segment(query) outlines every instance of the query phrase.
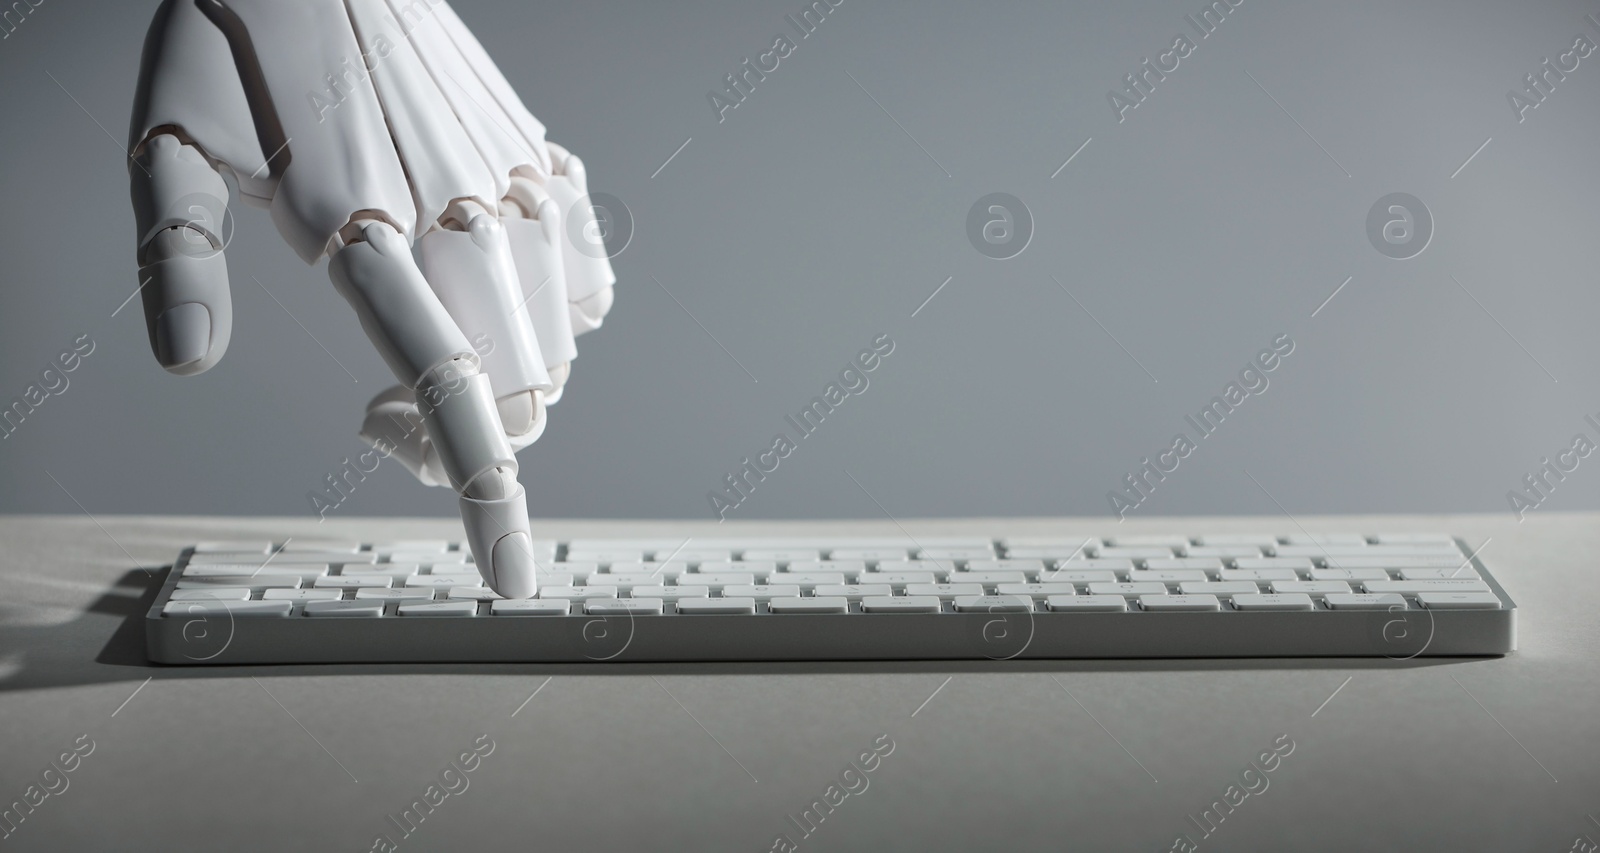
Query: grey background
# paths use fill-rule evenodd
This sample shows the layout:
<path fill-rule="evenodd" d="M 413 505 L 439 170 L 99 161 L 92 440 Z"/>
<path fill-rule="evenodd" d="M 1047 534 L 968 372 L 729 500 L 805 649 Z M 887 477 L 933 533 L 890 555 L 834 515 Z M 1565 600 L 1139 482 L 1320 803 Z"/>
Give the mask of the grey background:
<path fill-rule="evenodd" d="M 1200 2 L 986 4 L 847 0 L 722 124 L 706 93 L 783 31 L 798 2 L 512 4 L 460 0 L 455 5 L 552 136 L 588 161 L 592 189 L 620 196 L 634 213 L 637 236 L 617 261 L 617 304 L 604 329 L 581 339 L 573 381 L 544 438 L 521 456 L 534 516 L 711 518 L 706 492 L 773 437 L 873 336 L 888 333 L 899 345 L 884 367 L 730 517 L 880 516 L 848 471 L 893 515 L 1110 515 L 1105 495 L 1278 333 L 1298 341 L 1267 393 L 1246 403 L 1134 514 L 1441 511 L 1509 512 L 1505 493 L 1576 434 L 1600 404 L 1594 216 L 1600 53 L 1590 57 L 1519 125 L 1505 93 L 1580 33 L 1600 37 L 1582 18 L 1600 5 L 1574 2 L 1266 3 L 1248 0 L 1120 125 L 1105 92 L 1168 44 Z M 0 47 L 0 400 L 19 395 L 60 348 L 88 333 L 98 346 L 71 383 L 0 446 L 0 511 L 310 514 L 306 493 L 362 446 L 354 434 L 365 400 L 392 381 L 320 268 L 307 268 L 281 243 L 264 212 L 241 207 L 230 251 L 237 322 L 228 358 L 198 379 L 166 376 L 150 358 L 137 303 L 110 317 L 137 284 L 122 146 L 143 34 L 156 3 L 44 1 Z M 1368 208 L 1388 192 L 1411 192 L 1431 207 L 1437 230 L 1427 251 L 1406 262 L 1380 256 L 1364 233 Z M 966 241 L 965 218 L 973 200 L 999 190 L 1028 204 L 1037 230 L 1026 252 L 1005 262 L 984 258 Z M 386 463 L 337 514 L 454 514 L 454 500 Z M 1598 459 L 1563 483 L 1543 510 L 1600 508 Z M 1314 319 L 1310 315 L 1346 277 L 1354 278 Z M 1050 174 L 1089 137 L 1094 141 L 1054 178 Z"/>

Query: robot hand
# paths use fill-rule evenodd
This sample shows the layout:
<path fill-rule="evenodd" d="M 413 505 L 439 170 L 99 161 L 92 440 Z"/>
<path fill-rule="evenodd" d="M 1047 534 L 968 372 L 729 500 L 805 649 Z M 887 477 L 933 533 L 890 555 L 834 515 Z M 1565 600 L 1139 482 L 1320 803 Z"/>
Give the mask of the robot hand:
<path fill-rule="evenodd" d="M 529 597 L 536 589 L 529 520 L 514 451 L 535 441 L 545 427 L 545 407 L 558 399 L 576 353 L 573 336 L 598 327 L 611 304 L 614 276 L 604 252 L 565 236 L 596 233 L 582 161 L 553 143 L 445 0 L 165 0 L 147 36 L 130 135 L 132 195 L 138 230 L 138 262 L 150 342 L 159 363 L 171 373 L 193 376 L 214 366 L 226 350 L 232 326 L 223 228 L 229 176 L 245 202 L 267 208 L 281 235 L 308 264 L 329 257 L 329 276 L 400 383 L 369 402 L 362 438 L 398 459 L 424 483 L 456 490 L 469 545 L 487 585 L 508 598 Z"/>

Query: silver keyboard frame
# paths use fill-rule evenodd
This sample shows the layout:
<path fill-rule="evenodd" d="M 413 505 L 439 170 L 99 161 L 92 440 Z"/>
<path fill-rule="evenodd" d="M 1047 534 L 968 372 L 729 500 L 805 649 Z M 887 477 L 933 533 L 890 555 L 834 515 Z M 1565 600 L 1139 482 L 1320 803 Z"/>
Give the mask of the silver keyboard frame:
<path fill-rule="evenodd" d="M 381 618 L 324 618 L 214 615 L 164 616 L 162 612 L 194 550 L 186 548 L 167 575 L 145 620 L 148 657 L 152 662 L 175 665 L 346 663 L 530 662 L 537 663 L 768 661 L 1383 657 L 1402 660 L 1419 656 L 1500 656 L 1516 650 L 1516 605 L 1478 558 L 1469 561 L 1502 603 L 1499 610 L 1434 610 L 1418 608 L 1409 598 L 1407 610 L 1262 612 L 1146 612 L 1134 607 L 1119 613 L 1028 612 L 1008 613 L 864 614 L 646 615 L 490 616 L 462 617 L 416 618 L 394 616 L 392 602 Z"/>

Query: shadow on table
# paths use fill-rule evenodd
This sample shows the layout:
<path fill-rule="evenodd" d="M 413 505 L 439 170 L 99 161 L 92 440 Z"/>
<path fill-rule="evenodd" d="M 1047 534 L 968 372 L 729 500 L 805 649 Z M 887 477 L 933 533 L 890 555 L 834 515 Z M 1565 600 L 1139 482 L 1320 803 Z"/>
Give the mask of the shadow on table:
<path fill-rule="evenodd" d="M 171 566 L 130 569 L 83 613 L 67 623 L 44 626 L 0 625 L 0 660 L 20 653 L 21 665 L 0 668 L 0 692 L 92 684 L 141 681 L 149 677 L 194 679 L 319 675 L 342 676 L 422 674 L 511 675 L 687 675 L 700 674 L 803 675 L 826 674 L 1154 672 L 1310 670 L 1398 670 L 1490 659 L 1481 657 L 1353 658 L 1256 658 L 1037 660 L 814 661 L 645 663 L 421 663 L 253 665 L 243 666 L 172 666 L 153 664 L 147 659 L 144 621 Z M 121 616 L 109 638 L 97 630 L 105 621 L 92 616 Z"/>

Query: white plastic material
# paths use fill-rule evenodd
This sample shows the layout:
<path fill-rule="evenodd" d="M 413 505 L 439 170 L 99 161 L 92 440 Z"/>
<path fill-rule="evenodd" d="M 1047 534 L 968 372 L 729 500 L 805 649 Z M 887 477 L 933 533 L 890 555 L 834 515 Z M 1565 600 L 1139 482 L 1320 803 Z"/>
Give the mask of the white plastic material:
<path fill-rule="evenodd" d="M 436 206 L 456 198 L 501 198 L 514 171 L 546 178 L 550 161 L 541 126 L 526 110 L 481 47 L 442 0 L 396 3 L 331 0 L 166 0 L 153 25 L 130 134 L 133 146 L 165 127 L 180 127 L 203 153 L 240 177 L 247 193 L 270 200 L 272 218 L 288 243 L 309 263 L 333 249 L 333 236 L 360 210 L 380 211 L 410 242 L 433 225 Z M 420 176 L 421 192 L 414 191 L 407 170 Z"/>
<path fill-rule="evenodd" d="M 460 122 L 437 120 L 453 113 L 452 105 L 434 81 L 384 0 L 346 0 L 361 45 L 388 45 L 385 55 L 373 59 L 371 74 L 389 130 L 406 171 L 415 200 L 417 223 L 430 223 L 439 219 L 448 205 L 457 198 L 472 197 L 489 206 L 504 193 L 506 176 L 498 181 L 482 158 L 477 156 L 471 137 Z M 437 29 L 433 22 L 424 20 L 418 28 Z"/>
<path fill-rule="evenodd" d="M 451 485 L 417 409 L 414 392 L 402 386 L 394 386 L 378 394 L 368 403 L 366 416 L 359 434 L 369 444 L 378 448 L 399 462 L 426 486 L 447 486 Z"/>
<path fill-rule="evenodd" d="M 528 539 L 525 505 L 512 448 L 531 443 L 544 428 L 543 407 L 560 395 L 551 369 L 564 381 L 576 352 L 573 336 L 597 326 L 612 298 L 609 260 L 577 251 L 563 221 L 569 207 L 579 229 L 593 224 L 582 161 L 545 142 L 545 131 L 445 0 L 163 0 L 147 35 L 129 133 L 129 149 L 140 154 L 131 169 L 143 299 L 152 347 L 162 365 L 176 374 L 198 373 L 218 362 L 232 328 L 226 262 L 227 176 L 247 203 L 267 208 L 283 239 L 309 264 L 329 256 L 329 276 L 400 383 L 371 402 L 361 435 L 383 445 L 427 485 L 451 485 L 465 496 L 461 507 L 477 561 L 488 573 L 499 559 L 498 590 L 534 589 L 514 546 Z M 485 518 L 516 533 L 490 538 Z"/>
<path fill-rule="evenodd" d="M 194 375 L 209 369 L 223 357 L 231 338 L 231 297 L 225 260 L 198 231 L 182 227 L 160 230 L 144 251 L 149 262 L 140 268 L 142 286 L 140 292 L 151 346 L 163 368 L 180 375 Z"/>
<path fill-rule="evenodd" d="M 516 271 L 527 300 L 527 310 L 536 333 L 545 367 L 550 370 L 577 357 L 577 350 L 568 308 L 568 294 L 560 242 L 561 220 L 557 205 L 547 199 L 538 209 L 538 220 L 507 219 L 503 221 Z"/>
<path fill-rule="evenodd" d="M 553 386 L 547 373 L 507 241 L 506 229 L 498 219 L 480 214 L 471 220 L 467 231 L 435 230 L 420 240 L 422 268 L 439 299 L 481 356 L 484 372 L 490 376 L 497 399 L 528 389 L 553 390 Z"/>
<path fill-rule="evenodd" d="M 223 247 L 228 191 L 225 182 L 194 147 L 182 144 L 174 135 L 163 134 L 152 139 L 130 167 L 131 193 L 137 226 L 137 244 L 142 258 L 145 248 L 159 231 L 176 227 L 188 227 L 202 233 L 215 250 Z"/>
<path fill-rule="evenodd" d="M 455 359 L 476 360 L 472 346 L 441 303 L 413 259 L 409 246 L 389 225 L 374 223 L 362 229 L 363 240 L 341 250 L 329 261 L 329 274 L 338 290 L 354 308 L 367 334 L 401 383 L 412 388 L 429 370 Z"/>
<path fill-rule="evenodd" d="M 570 303 L 570 320 L 575 336 L 600 328 L 606 315 L 609 311 L 613 301 L 613 288 L 608 287 L 588 298 Z"/>
<path fill-rule="evenodd" d="M 488 377 L 480 373 L 455 373 L 449 366 L 417 388 L 418 406 L 443 468 L 456 492 L 464 492 L 472 481 L 494 468 L 505 468 L 514 474 L 517 469 L 516 459 L 500 426 Z"/>
<path fill-rule="evenodd" d="M 484 582 L 504 597 L 515 599 L 532 597 L 537 589 L 535 563 L 532 554 L 525 490 L 519 485 L 512 496 L 497 500 L 477 500 L 463 496 L 460 500 L 460 509 L 468 541 Z"/>
<path fill-rule="evenodd" d="M 555 146 L 551 146 L 553 155 L 566 155 L 557 166 L 557 173 L 546 183 L 546 189 L 570 221 L 564 223 L 569 235 L 562 242 L 569 300 L 574 303 L 583 301 L 614 284 L 615 277 L 607 257 L 592 247 L 582 252 L 570 234 L 592 234 L 597 227 L 594 213 L 588 197 L 586 172 L 580 159 Z"/>

